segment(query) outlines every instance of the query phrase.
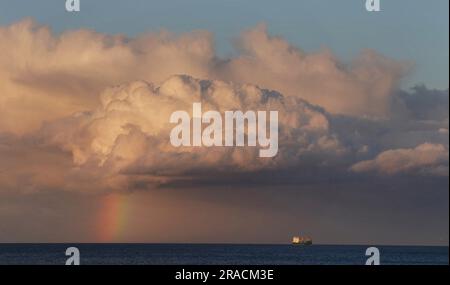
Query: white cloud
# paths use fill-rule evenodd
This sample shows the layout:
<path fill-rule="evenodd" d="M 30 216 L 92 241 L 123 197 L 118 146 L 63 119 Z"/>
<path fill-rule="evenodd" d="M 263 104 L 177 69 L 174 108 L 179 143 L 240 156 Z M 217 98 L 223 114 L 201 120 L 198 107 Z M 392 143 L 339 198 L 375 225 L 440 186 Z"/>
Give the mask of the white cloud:
<path fill-rule="evenodd" d="M 330 113 L 360 116 L 388 116 L 392 92 L 408 68 L 407 64 L 388 59 L 371 51 L 365 51 L 349 65 L 340 61 L 328 50 L 307 54 L 281 38 L 268 35 L 264 26 L 260 25 L 243 33 L 239 42 L 239 54 L 229 58 L 221 58 L 216 55 L 212 35 L 206 31 L 191 32 L 176 36 L 166 31 L 146 34 L 133 38 L 127 38 L 121 35 L 108 35 L 89 30 L 66 31 L 59 35 L 53 35 L 49 28 L 27 19 L 8 26 L 0 27 L 0 82 L 0 131 L 22 134 L 35 131 L 43 122 L 95 107 L 97 103 L 97 94 L 107 87 L 136 80 L 159 83 L 175 74 L 186 74 L 197 78 L 255 84 L 261 87 L 279 91 L 285 95 L 308 100 L 312 104 L 320 105 Z"/>
<path fill-rule="evenodd" d="M 355 172 L 369 172 L 374 171 L 383 174 L 387 174 L 391 175 L 401 173 L 414 173 L 444 176 L 448 176 L 449 174 L 448 164 L 449 154 L 448 149 L 444 145 L 425 143 L 414 148 L 406 149 L 399 149 L 387 150 L 379 154 L 375 159 L 358 162 L 351 167 L 351 170 Z"/>
<path fill-rule="evenodd" d="M 222 66 L 220 75 L 235 82 L 249 82 L 279 91 L 286 95 L 298 97 L 323 107 L 328 111 L 334 114 L 342 114 L 355 116 L 378 117 L 388 116 L 393 92 L 397 89 L 399 81 L 409 69 L 411 64 L 390 59 L 378 54 L 372 50 L 365 50 L 350 63 L 345 63 L 336 58 L 328 49 L 312 53 L 307 53 L 292 45 L 282 38 L 268 35 L 265 25 L 260 25 L 243 33 L 238 42 L 240 54 Z"/>
<path fill-rule="evenodd" d="M 317 153 L 328 152 L 331 157 L 341 154 L 345 149 L 330 131 L 327 116 L 322 110 L 296 98 L 286 98 L 279 94 L 250 85 L 239 85 L 216 81 L 199 80 L 186 76 L 173 76 L 159 86 L 140 81 L 108 89 L 101 94 L 101 104 L 93 111 L 78 114 L 46 124 L 39 133 L 40 138 L 48 145 L 57 146 L 72 153 L 74 164 L 81 168 L 97 168 L 111 175 L 144 173 L 151 179 L 159 178 L 164 180 L 171 176 L 188 174 L 197 170 L 226 172 L 253 171 L 264 169 L 276 169 L 300 162 L 303 155 Z M 279 110 L 279 138 L 280 152 L 274 159 L 261 159 L 258 154 L 259 148 L 251 147 L 201 147 L 175 147 L 170 144 L 169 135 L 174 125 L 169 123 L 170 114 L 177 110 L 185 110 L 192 113 L 192 102 L 202 102 L 202 111 L 215 110 L 222 112 L 229 110 Z"/>
<path fill-rule="evenodd" d="M 212 172 L 226 174 L 289 169 L 296 175 L 306 168 L 315 174 L 315 166 L 346 170 L 352 164 L 354 172 L 377 171 L 383 174 L 408 173 L 448 173 L 448 92 L 416 88 L 413 93 L 397 91 L 398 83 L 409 68 L 409 64 L 393 60 L 368 50 L 349 63 L 340 61 L 328 50 L 306 53 L 280 37 L 269 36 L 263 24 L 244 32 L 238 42 L 238 54 L 228 58 L 221 58 L 215 53 L 212 35 L 204 30 L 176 36 L 166 31 L 127 38 L 121 35 L 108 35 L 88 30 L 67 31 L 56 36 L 47 28 L 28 19 L 0 29 L 0 156 L 0 191 L 38 191 L 45 189 L 60 189 L 83 191 L 123 190 L 132 185 L 151 185 L 168 182 L 180 176 L 208 175 Z M 201 101 L 205 110 L 278 110 L 280 122 L 279 152 L 273 160 L 259 159 L 258 148 L 175 148 L 169 144 L 170 129 L 169 116 L 175 110 L 191 110 L 192 103 Z M 411 148 L 426 142 L 447 149 L 447 161 L 441 150 Z M 374 149 L 382 152 L 376 159 L 354 163 L 375 156 Z M 14 138 L 1 138 L 8 133 Z M 28 162 L 28 157 L 34 158 L 33 163 Z"/>

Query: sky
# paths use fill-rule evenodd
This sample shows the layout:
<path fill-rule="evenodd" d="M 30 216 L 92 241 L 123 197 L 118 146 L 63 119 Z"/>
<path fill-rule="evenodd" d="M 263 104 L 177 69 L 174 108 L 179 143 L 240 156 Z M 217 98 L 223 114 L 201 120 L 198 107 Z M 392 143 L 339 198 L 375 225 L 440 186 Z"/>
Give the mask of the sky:
<path fill-rule="evenodd" d="M 399 59 L 413 61 L 416 67 L 402 84 L 409 87 L 422 82 L 431 88 L 448 89 L 449 54 L 448 1 L 444 0 L 423 1 L 419 0 L 404 1 L 400 0 L 382 1 L 382 13 L 369 14 L 365 9 L 363 0 L 328 1 L 324 0 L 316 1 L 312 0 L 300 1 L 285 0 L 279 4 L 269 0 L 249 1 L 245 4 L 238 0 L 217 1 L 199 0 L 186 1 L 180 0 L 166 1 L 156 0 L 134 0 L 125 2 L 118 0 L 89 0 L 82 3 L 82 12 L 78 14 L 69 14 L 64 9 L 64 0 L 44 0 L 38 1 L 18 0 L 16 1 L 0 1 L 0 24 L 9 24 L 26 16 L 32 17 L 43 24 L 49 25 L 56 32 L 77 28 L 87 28 L 106 33 L 120 33 L 131 35 L 163 29 L 181 33 L 196 30 L 206 29 L 214 33 L 219 54 L 226 55 L 233 52 L 233 40 L 242 30 L 256 25 L 261 22 L 266 23 L 270 32 L 282 36 L 292 43 L 308 51 L 315 50 L 325 46 L 344 59 L 349 59 L 364 48 L 372 48 L 387 56 Z"/>
<path fill-rule="evenodd" d="M 247 1 L 122 1 L 81 0 L 81 13 L 69 13 L 64 10 L 64 1 L 0 1 L 0 194 L 0 242 L 106 242 L 289 243 L 293 235 L 310 235 L 317 244 L 346 244 L 449 245 L 448 160 L 449 155 L 448 82 L 449 74 L 448 1 L 381 1 L 382 12 L 367 13 L 363 1 Z M 191 111 L 193 102 L 201 102 L 204 111 L 251 110 L 276 110 L 279 114 L 279 150 L 274 158 L 261 158 L 255 147 L 174 147 L 168 139 L 173 125 L 168 121 L 173 111 Z"/>

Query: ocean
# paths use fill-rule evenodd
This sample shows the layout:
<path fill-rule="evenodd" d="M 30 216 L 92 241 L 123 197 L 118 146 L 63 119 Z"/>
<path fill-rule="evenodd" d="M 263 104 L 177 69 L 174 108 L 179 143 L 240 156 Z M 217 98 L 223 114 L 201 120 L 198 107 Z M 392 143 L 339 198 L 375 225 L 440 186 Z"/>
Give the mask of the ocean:
<path fill-rule="evenodd" d="M 64 265 L 67 258 L 65 254 L 66 248 L 74 246 L 80 250 L 80 264 L 85 265 L 364 265 L 366 259 L 365 252 L 368 246 L 354 245 L 321 245 L 303 246 L 281 245 L 246 245 L 224 244 L 0 244 L 0 265 Z M 380 253 L 380 263 L 386 265 L 449 265 L 449 247 L 411 246 L 378 246 Z"/>

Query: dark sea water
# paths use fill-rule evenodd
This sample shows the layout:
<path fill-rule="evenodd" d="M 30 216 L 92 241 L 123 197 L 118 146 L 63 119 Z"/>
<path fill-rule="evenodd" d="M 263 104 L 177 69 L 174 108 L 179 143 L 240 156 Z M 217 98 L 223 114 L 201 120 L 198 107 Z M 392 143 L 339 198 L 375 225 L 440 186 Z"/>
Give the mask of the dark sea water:
<path fill-rule="evenodd" d="M 343 246 L 327 245 L 298 246 L 286 245 L 224 245 L 216 244 L 212 245 L 192 244 L 0 244 L 0 264 L 20 265 L 25 264 L 53 264 L 64 265 L 66 260 L 65 251 L 68 246 L 75 246 L 80 250 L 81 264 L 88 265 L 112 264 L 117 265 L 125 264 L 132 265 L 136 264 L 141 265 L 195 265 L 199 264 L 220 265 L 317 265 L 364 265 L 366 258 L 365 253 L 367 246 L 355 246 L 347 245 Z M 407 264 L 418 265 L 449 264 L 449 247 L 403 246 L 379 246 L 381 263 L 387 265 L 396 265 Z"/>

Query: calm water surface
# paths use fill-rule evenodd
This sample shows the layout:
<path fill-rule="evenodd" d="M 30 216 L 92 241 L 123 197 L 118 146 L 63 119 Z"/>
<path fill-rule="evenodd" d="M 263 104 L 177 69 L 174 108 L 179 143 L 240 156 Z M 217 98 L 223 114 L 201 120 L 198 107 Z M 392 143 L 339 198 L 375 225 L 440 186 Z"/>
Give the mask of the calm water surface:
<path fill-rule="evenodd" d="M 66 259 L 65 251 L 68 246 L 75 246 L 80 250 L 81 264 L 127 264 L 132 265 L 136 264 L 177 265 L 209 264 L 218 265 L 243 265 L 247 264 L 256 265 L 305 265 L 345 265 L 349 264 L 362 265 L 366 261 L 365 251 L 368 246 L 357 246 L 347 245 L 343 246 L 327 245 L 298 246 L 286 245 L 230 245 L 210 244 L 206 245 L 198 244 L 0 244 L 0 264 L 64 264 Z M 405 246 L 379 246 L 381 258 L 381 264 L 412 264 L 416 265 L 449 264 L 449 247 Z"/>

